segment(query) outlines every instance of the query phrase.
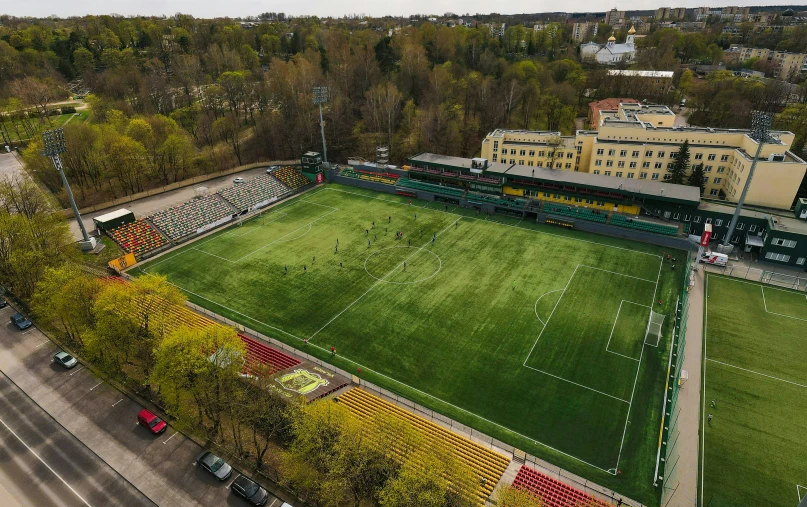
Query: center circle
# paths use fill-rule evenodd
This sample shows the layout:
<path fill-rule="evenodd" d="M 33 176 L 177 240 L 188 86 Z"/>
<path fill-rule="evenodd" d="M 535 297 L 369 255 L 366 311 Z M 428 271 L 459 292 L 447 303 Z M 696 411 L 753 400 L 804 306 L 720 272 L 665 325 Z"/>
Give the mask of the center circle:
<path fill-rule="evenodd" d="M 441 270 L 442 264 L 441 258 L 433 252 L 427 249 L 419 249 L 415 247 L 401 246 L 391 246 L 376 251 L 370 254 L 366 259 L 364 263 L 364 268 L 368 275 L 377 280 L 385 283 L 402 285 L 419 283 L 427 280 L 433 277 Z M 385 278 L 390 274 L 390 271 L 381 276 L 377 276 L 368 269 L 368 261 L 375 256 L 380 254 L 385 255 L 389 255 L 389 251 L 398 249 L 411 250 L 411 253 L 404 253 L 400 255 L 400 260 L 397 265 L 399 268 L 404 261 L 420 252 L 426 252 L 432 255 L 437 261 L 437 266 L 431 274 L 424 276 L 412 281 L 402 282 L 391 281 Z"/>

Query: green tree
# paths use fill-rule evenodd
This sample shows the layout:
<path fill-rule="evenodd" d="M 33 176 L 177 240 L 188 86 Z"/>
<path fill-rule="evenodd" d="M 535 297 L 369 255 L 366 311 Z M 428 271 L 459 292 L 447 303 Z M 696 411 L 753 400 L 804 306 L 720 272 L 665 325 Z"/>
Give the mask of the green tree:
<path fill-rule="evenodd" d="M 686 176 L 690 163 L 690 157 L 688 140 L 684 140 L 686 141 L 681 145 L 673 163 L 673 167 L 669 170 L 670 176 L 669 182 L 676 184 L 684 184 Z"/>
<path fill-rule="evenodd" d="M 66 263 L 60 266 L 47 268 L 36 286 L 36 291 L 32 299 L 31 306 L 40 323 L 45 325 L 58 332 L 73 343 L 80 346 L 84 346 L 84 338 L 95 325 L 93 306 L 101 287 L 99 280 L 84 273 L 74 264 Z"/>
<path fill-rule="evenodd" d="M 807 142 L 807 104 L 790 104 L 780 113 L 775 116 L 774 124 L 777 129 L 787 130 L 793 133 L 795 137 L 791 149 L 797 153 L 801 153 L 804 149 Z"/>
<path fill-rule="evenodd" d="M 543 504 L 539 498 L 533 494 L 525 490 L 514 487 L 511 485 L 498 488 L 496 495 L 496 502 L 499 507 L 542 507 Z"/>
<path fill-rule="evenodd" d="M 687 185 L 692 186 L 698 187 L 702 195 L 704 188 L 704 167 L 703 163 L 693 165 L 691 174 L 687 177 Z"/>

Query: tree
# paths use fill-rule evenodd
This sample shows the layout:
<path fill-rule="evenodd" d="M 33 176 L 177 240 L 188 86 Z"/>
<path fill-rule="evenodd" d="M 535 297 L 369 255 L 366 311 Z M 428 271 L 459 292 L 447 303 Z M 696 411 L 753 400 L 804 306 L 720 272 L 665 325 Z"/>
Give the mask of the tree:
<path fill-rule="evenodd" d="M 692 186 L 698 187 L 702 195 L 704 188 L 704 167 L 703 163 L 693 165 L 691 174 L 687 177 L 687 185 Z"/>
<path fill-rule="evenodd" d="M 32 299 L 31 307 L 41 323 L 55 330 L 73 343 L 80 346 L 84 346 L 84 337 L 95 325 L 93 306 L 101 287 L 99 280 L 80 271 L 77 266 L 70 262 L 60 266 L 47 268 L 36 286 L 36 291 Z"/>
<path fill-rule="evenodd" d="M 543 504 L 539 498 L 530 492 L 508 485 L 509 486 L 500 487 L 497 491 L 496 497 L 497 505 L 500 507 L 542 507 Z"/>
<path fill-rule="evenodd" d="M 213 124 L 213 130 L 217 137 L 229 144 L 237 160 L 238 165 L 242 165 L 241 144 L 241 138 L 242 134 L 240 128 L 240 123 L 235 114 L 232 113 L 216 120 Z"/>
<path fill-rule="evenodd" d="M 681 146 L 677 154 L 672 168 L 669 170 L 670 176 L 669 182 L 676 184 L 684 184 L 687 172 L 689 168 L 690 158 L 688 140 L 686 140 Z"/>
<path fill-rule="evenodd" d="M 804 149 L 807 142 L 807 104 L 790 104 L 780 113 L 776 115 L 774 123 L 776 128 L 793 132 L 795 136 L 791 149 L 797 153 L 801 153 Z"/>

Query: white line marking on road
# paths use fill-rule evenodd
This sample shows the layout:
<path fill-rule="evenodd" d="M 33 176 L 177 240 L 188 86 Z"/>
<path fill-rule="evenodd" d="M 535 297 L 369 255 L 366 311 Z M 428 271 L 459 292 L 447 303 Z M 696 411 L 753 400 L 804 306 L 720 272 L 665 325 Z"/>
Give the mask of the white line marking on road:
<path fill-rule="evenodd" d="M 125 400 L 125 398 L 123 398 L 119 400 L 112 405 L 112 407 L 114 407 L 121 402 Z"/>
<path fill-rule="evenodd" d="M 52 468 L 24 441 L 0 418 L 0 423 L 21 443 L 44 465 L 72 492 L 86 505 L 90 507 L 92 506 Z"/>
<path fill-rule="evenodd" d="M 228 489 L 230 489 L 231 485 L 233 484 L 235 480 L 241 476 L 241 474 L 238 474 L 235 478 L 234 477 L 226 487 Z"/>
<path fill-rule="evenodd" d="M 47 344 L 51 340 L 45 340 L 35 346 L 37 349 L 43 345 Z"/>
<path fill-rule="evenodd" d="M 69 376 L 73 376 L 74 375 L 83 369 L 83 367 L 79 366 L 76 370 L 69 374 Z"/>
<path fill-rule="evenodd" d="M 92 391 L 93 390 L 102 384 L 104 382 L 100 382 L 96 384 L 96 385 L 89 389 L 89 391 Z"/>
<path fill-rule="evenodd" d="M 179 433 L 177 432 L 176 432 L 173 434 L 164 441 L 163 442 L 164 446 L 169 441 L 175 436 Z M 195 463 L 194 464 L 195 466 Z"/>

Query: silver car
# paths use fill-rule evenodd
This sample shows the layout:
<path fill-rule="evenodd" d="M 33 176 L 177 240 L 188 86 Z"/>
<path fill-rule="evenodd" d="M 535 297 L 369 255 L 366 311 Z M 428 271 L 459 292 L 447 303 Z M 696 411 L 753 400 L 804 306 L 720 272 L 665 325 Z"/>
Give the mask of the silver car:
<path fill-rule="evenodd" d="M 57 351 L 53 356 L 53 361 L 67 369 L 69 369 L 77 365 L 78 361 L 71 355 L 63 351 Z"/>
<path fill-rule="evenodd" d="M 232 473 L 232 468 L 225 461 L 209 451 L 205 451 L 197 460 L 197 464 L 203 469 L 215 476 L 219 481 L 223 481 L 230 477 Z"/>

